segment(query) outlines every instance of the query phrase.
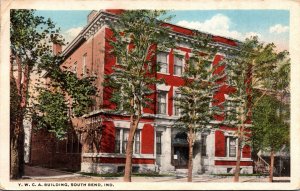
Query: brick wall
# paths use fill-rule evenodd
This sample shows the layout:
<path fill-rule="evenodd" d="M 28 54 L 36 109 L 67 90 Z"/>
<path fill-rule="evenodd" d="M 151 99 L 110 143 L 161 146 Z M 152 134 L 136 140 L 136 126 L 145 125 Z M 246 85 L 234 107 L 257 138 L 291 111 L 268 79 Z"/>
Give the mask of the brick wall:
<path fill-rule="evenodd" d="M 48 167 L 49 168 L 64 169 L 73 170 L 77 171 L 80 170 L 81 157 L 81 153 L 67 153 L 66 146 L 66 140 L 59 141 L 50 133 L 43 129 L 41 129 L 32 133 L 31 147 L 30 154 L 30 158 L 29 165 Z"/>

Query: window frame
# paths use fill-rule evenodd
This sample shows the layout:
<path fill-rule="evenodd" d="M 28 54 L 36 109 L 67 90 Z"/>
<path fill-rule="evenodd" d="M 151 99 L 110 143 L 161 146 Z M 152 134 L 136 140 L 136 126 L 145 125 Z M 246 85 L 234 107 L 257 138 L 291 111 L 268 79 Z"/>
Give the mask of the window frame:
<path fill-rule="evenodd" d="M 82 73 L 84 77 L 87 75 L 87 67 L 86 63 L 87 59 L 87 53 L 85 53 L 84 55 L 83 53 L 82 62 Z"/>
<path fill-rule="evenodd" d="M 160 67 L 158 71 L 156 72 L 158 73 L 165 74 L 169 74 L 169 54 L 168 52 L 160 51 L 158 52 L 157 53 L 156 58 L 156 62 L 159 66 Z M 162 54 L 166 55 L 166 62 L 161 62 L 160 58 L 159 60 L 159 55 L 160 55 Z M 161 66 L 164 65 L 165 65 L 165 69 L 167 71 L 162 71 L 162 67 L 163 69 L 164 67 Z"/>
<path fill-rule="evenodd" d="M 185 60 L 184 55 L 180 55 L 182 54 L 178 55 L 174 54 L 174 59 L 173 74 L 175 76 L 182 76 L 184 71 L 184 66 Z M 180 68 L 180 74 L 176 73 L 177 69 L 176 71 L 176 68 Z M 178 63 L 177 61 L 176 63 L 176 59 L 180 59 L 181 62 Z M 180 63 L 180 65 L 178 64 Z"/>
<path fill-rule="evenodd" d="M 162 153 L 162 136 L 163 132 L 161 131 L 156 131 L 156 153 L 157 155 L 161 155 Z M 157 141 L 159 140 L 159 142 Z M 158 138 L 159 136 L 159 139 Z"/>
<path fill-rule="evenodd" d="M 115 144 L 114 153 L 119 154 L 126 154 L 126 148 L 128 143 L 129 129 L 126 128 L 116 128 L 116 130 L 118 129 L 119 131 L 119 139 L 121 140 L 116 141 L 116 133 L 117 131 L 115 131 Z M 141 130 L 139 129 L 137 129 L 135 134 L 133 146 L 133 154 L 140 154 L 141 152 L 141 142 L 142 144 L 141 137 Z M 116 148 L 117 148 L 116 142 L 119 142 L 119 153 Z M 139 141 L 136 141 L 137 136 L 139 137 Z M 138 146 L 138 151 L 137 149 Z"/>
<path fill-rule="evenodd" d="M 163 115 L 167 115 L 168 111 L 167 113 L 168 99 L 168 91 L 164 91 L 160 90 L 157 92 L 157 114 Z M 166 95 L 164 96 L 165 100 L 165 103 L 160 102 L 160 95 L 162 94 Z M 162 113 L 160 109 L 160 107 L 161 109 L 160 104 L 165 104 L 164 111 L 166 112 Z"/>
<path fill-rule="evenodd" d="M 226 157 L 230 157 L 233 158 L 237 157 L 237 149 L 238 145 L 237 144 L 237 138 L 232 136 L 228 136 L 227 138 L 226 136 L 226 142 L 225 146 L 226 152 Z M 232 145 L 231 144 L 230 145 L 231 141 L 235 143 L 236 144 Z M 234 150 L 234 154 L 233 152 Z"/>
<path fill-rule="evenodd" d="M 114 152 L 117 153 L 121 153 L 121 130 L 120 128 L 116 128 L 115 131 L 115 143 Z"/>
<path fill-rule="evenodd" d="M 203 157 L 207 156 L 207 135 L 203 134 L 201 136 L 201 156 L 205 156 Z"/>

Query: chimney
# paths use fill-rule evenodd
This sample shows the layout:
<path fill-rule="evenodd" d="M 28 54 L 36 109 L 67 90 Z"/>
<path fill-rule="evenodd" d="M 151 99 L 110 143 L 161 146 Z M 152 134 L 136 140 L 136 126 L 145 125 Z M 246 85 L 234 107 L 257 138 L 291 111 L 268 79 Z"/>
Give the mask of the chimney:
<path fill-rule="evenodd" d="M 98 12 L 99 11 L 93 10 L 89 13 L 89 14 L 87 18 L 87 22 L 88 24 L 93 20 L 95 16 Z"/>
<path fill-rule="evenodd" d="M 53 46 L 53 53 L 55 56 L 60 54 L 62 51 L 62 45 L 58 43 L 55 43 L 54 41 Z"/>
<path fill-rule="evenodd" d="M 124 12 L 126 11 L 123 9 L 105 9 L 106 12 L 111 13 L 117 15 L 119 15 L 123 13 Z"/>

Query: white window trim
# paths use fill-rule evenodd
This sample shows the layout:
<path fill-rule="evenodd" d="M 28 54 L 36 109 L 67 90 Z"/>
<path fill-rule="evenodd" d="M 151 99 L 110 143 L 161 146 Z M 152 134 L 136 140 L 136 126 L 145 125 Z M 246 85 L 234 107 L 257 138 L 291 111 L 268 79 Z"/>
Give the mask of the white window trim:
<path fill-rule="evenodd" d="M 237 138 L 236 138 L 233 136 L 226 136 L 226 157 L 233 158 L 237 159 L 235 158 L 237 158 L 238 146 L 238 142 Z M 229 149 L 230 145 L 229 140 L 231 138 L 235 138 L 236 140 L 235 139 L 236 143 L 236 148 L 235 157 L 231 157 L 229 153 L 230 151 L 230 147 Z"/>
<path fill-rule="evenodd" d="M 159 156 L 163 155 L 163 148 L 162 150 L 163 146 L 162 147 L 163 144 L 163 140 L 162 142 L 163 136 L 163 131 L 156 130 L 155 133 L 155 155 Z M 161 143 L 160 142 L 161 145 L 161 153 L 159 154 L 157 154 L 157 133 L 160 132 L 161 134 L 161 141 L 160 139 Z"/>
<path fill-rule="evenodd" d="M 162 116 L 168 116 L 169 115 L 168 110 L 168 103 L 169 105 L 168 100 L 168 95 L 169 91 L 162 90 L 158 90 L 157 95 L 156 93 L 157 99 L 158 101 L 158 97 L 159 92 L 165 92 L 166 94 L 166 113 L 162 114 L 161 113 L 157 113 L 157 115 Z M 157 100 L 156 104 L 158 104 L 158 102 Z M 156 112 L 158 112 L 157 110 Z"/>
<path fill-rule="evenodd" d="M 182 77 L 184 73 L 185 69 L 184 71 L 186 64 L 186 53 L 188 53 L 180 50 L 175 50 L 174 48 L 173 53 L 173 61 L 174 59 L 173 68 L 173 76 Z M 182 71 L 180 75 L 179 74 L 175 74 L 175 60 L 176 54 L 183 56 L 182 63 Z"/>
<path fill-rule="evenodd" d="M 170 55 L 170 51 L 158 51 L 156 57 L 156 62 L 159 66 L 160 65 L 157 60 L 158 60 L 158 54 L 161 53 L 166 53 L 167 55 L 167 72 L 165 73 L 166 72 L 162 72 L 159 70 L 156 72 L 159 74 L 170 75 L 170 60 L 169 62 Z"/>
<path fill-rule="evenodd" d="M 124 148 L 125 150 L 123 151 L 123 141 L 124 141 L 123 139 L 124 131 L 128 131 L 128 136 L 129 134 L 129 129 L 127 128 L 115 127 L 115 128 L 120 130 L 120 138 L 119 136 L 120 144 L 120 153 L 115 153 L 118 154 L 126 154 L 126 148 Z M 141 154 L 142 150 L 142 136 L 141 129 L 137 129 L 136 133 L 139 133 L 140 139 L 140 147 L 139 151 L 140 149 L 139 153 L 136 153 L 135 150 L 135 141 L 134 139 L 133 148 L 133 154 Z"/>
<path fill-rule="evenodd" d="M 84 53 L 82 59 L 82 73 L 84 77 L 87 76 L 87 62 L 86 64 L 87 60 L 87 53 Z"/>
<path fill-rule="evenodd" d="M 168 109 L 169 102 L 168 100 L 168 96 L 171 86 L 170 86 L 163 84 L 157 84 L 156 87 L 157 92 L 156 95 L 156 100 L 158 96 L 158 91 L 161 91 L 166 92 L 166 114 L 158 114 L 156 110 L 156 115 L 161 116 L 169 116 Z M 157 103 L 158 102 L 154 103 L 157 104 Z"/>

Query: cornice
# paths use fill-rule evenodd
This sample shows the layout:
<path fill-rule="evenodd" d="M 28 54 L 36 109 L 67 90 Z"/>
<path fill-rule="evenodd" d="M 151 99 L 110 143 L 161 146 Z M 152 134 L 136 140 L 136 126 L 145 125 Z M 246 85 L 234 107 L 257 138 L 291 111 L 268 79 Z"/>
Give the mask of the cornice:
<path fill-rule="evenodd" d="M 90 22 L 88 24 L 78 35 L 65 49 L 62 53 L 63 56 L 67 56 L 78 46 L 83 42 L 87 40 L 96 33 L 104 26 L 108 24 L 108 22 L 112 22 L 111 21 L 115 22 L 118 20 L 118 16 L 104 11 L 99 11 L 94 17 L 94 19 Z M 213 48 L 217 48 L 218 51 L 226 53 L 230 52 L 234 50 L 238 50 L 238 47 L 231 46 L 224 43 L 216 42 L 211 42 L 207 44 L 207 47 Z M 196 40 L 191 36 L 185 35 L 178 32 L 172 31 L 169 35 L 170 38 L 174 38 L 183 42 L 191 44 L 196 42 Z M 214 35 L 195 30 L 192 30 L 202 35 L 205 37 L 213 37 Z M 237 44 L 240 44 L 240 42 L 236 40 L 227 37 L 223 37 L 230 40 L 234 40 Z M 175 25 L 173 25 L 177 27 L 186 28 L 180 26 Z M 191 30 L 193 29 L 188 29 Z"/>
<path fill-rule="evenodd" d="M 77 36 L 65 49 L 62 53 L 63 56 L 67 56 L 79 45 L 84 41 L 87 40 L 96 33 L 104 26 L 109 22 L 107 21 L 117 21 L 117 16 L 114 15 L 106 12 L 100 11 L 94 16 L 94 19 L 90 22 L 88 24 L 85 28 L 81 30 L 81 31 Z"/>

